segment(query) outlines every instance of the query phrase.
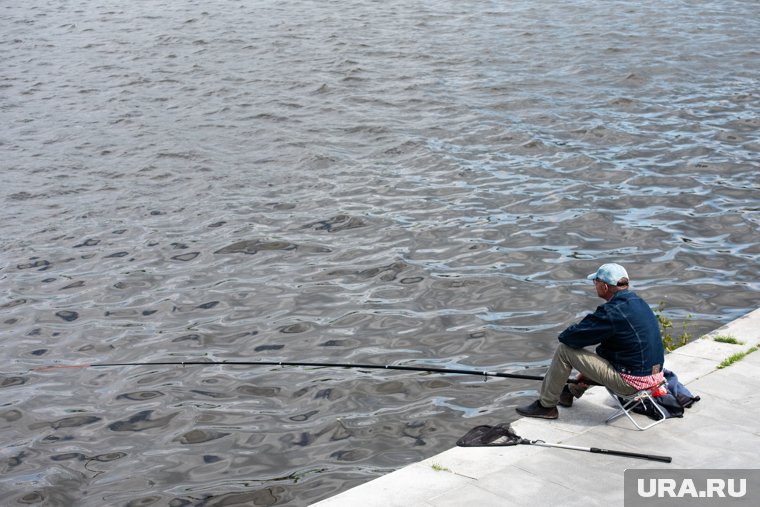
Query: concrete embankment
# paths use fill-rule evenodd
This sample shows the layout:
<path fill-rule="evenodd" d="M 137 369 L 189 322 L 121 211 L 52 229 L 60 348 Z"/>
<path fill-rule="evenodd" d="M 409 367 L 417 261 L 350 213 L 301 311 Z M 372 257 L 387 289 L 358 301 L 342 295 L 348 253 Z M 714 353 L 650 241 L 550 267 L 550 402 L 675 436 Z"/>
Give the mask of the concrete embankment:
<path fill-rule="evenodd" d="M 589 448 L 594 447 L 642 453 L 672 456 L 672 463 L 665 463 L 601 454 L 529 445 L 488 448 L 454 448 L 314 504 L 319 507 L 456 507 L 473 504 L 482 507 L 527 506 L 536 507 L 559 504 L 566 506 L 622 506 L 624 501 L 624 470 L 629 469 L 757 469 L 760 439 L 760 352 L 750 353 L 727 367 L 719 367 L 728 357 L 750 351 L 760 343 L 760 310 L 756 310 L 668 354 L 665 367 L 676 373 L 683 384 L 701 399 L 680 418 L 672 418 L 645 431 L 639 431 L 623 416 L 606 425 L 605 420 L 614 410 L 613 402 L 603 388 L 591 389 L 569 409 L 560 408 L 560 418 L 554 421 L 521 419 L 511 424 L 519 436 L 529 439 Z M 733 337 L 739 344 L 716 341 L 717 337 Z M 747 505 L 760 505 L 759 499 L 748 499 Z"/>

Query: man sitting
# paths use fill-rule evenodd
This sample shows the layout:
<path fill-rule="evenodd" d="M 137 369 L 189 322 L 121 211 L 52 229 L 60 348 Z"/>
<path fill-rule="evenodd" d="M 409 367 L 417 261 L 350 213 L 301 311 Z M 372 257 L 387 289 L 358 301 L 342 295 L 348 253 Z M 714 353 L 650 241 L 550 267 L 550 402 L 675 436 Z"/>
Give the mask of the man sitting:
<path fill-rule="evenodd" d="M 557 404 L 567 407 L 571 406 L 574 398 L 579 398 L 589 386 L 585 383 L 568 384 L 567 379 L 573 368 L 581 374 L 579 380 L 604 386 L 621 395 L 631 395 L 639 390 L 659 384 L 664 380 L 662 369 L 664 358 L 664 348 L 657 318 L 648 304 L 628 288 L 629 280 L 627 271 L 619 264 L 604 264 L 594 273 L 588 276 L 594 283 L 597 295 L 607 301 L 580 321 L 564 330 L 558 337 L 560 344 L 553 357 L 540 389 L 540 398 L 529 405 L 516 408 L 517 412 L 523 416 L 554 419 L 558 417 Z M 596 354 L 583 348 L 591 345 L 597 345 Z"/>

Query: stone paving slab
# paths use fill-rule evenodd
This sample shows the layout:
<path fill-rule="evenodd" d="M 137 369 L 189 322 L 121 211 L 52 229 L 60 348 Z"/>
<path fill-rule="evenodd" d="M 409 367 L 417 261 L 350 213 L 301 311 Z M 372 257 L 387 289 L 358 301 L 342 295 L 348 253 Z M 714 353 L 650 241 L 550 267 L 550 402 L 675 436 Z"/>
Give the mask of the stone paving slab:
<path fill-rule="evenodd" d="M 524 445 L 492 448 L 454 448 L 315 504 L 319 507 L 453 507 L 473 504 L 482 507 L 526 506 L 536 507 L 560 504 L 564 506 L 623 506 L 623 474 L 626 469 L 758 468 L 760 445 L 760 350 L 723 369 L 717 367 L 727 357 L 760 344 L 760 310 L 756 310 L 667 355 L 666 364 L 692 392 L 702 398 L 681 418 L 671 419 L 645 431 L 639 431 L 624 417 L 605 425 L 604 420 L 614 411 L 613 402 L 602 388 L 591 389 L 569 409 L 560 407 L 560 418 L 553 421 L 523 418 L 511 423 L 517 434 L 528 439 L 540 439 L 552 443 L 672 456 L 671 464 L 580 451 Z M 744 342 L 740 345 L 715 342 L 713 337 L 729 335 Z"/>

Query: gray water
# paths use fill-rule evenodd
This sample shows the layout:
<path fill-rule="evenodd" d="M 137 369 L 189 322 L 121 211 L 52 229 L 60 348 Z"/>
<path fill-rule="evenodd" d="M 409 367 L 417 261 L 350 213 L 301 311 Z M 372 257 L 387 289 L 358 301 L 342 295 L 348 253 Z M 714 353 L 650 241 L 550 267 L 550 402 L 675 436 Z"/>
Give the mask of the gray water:
<path fill-rule="evenodd" d="M 137 361 L 250 360 L 330 361 L 483 368 L 542 374 L 562 329 L 601 303 L 584 277 L 604 261 L 627 265 L 636 291 L 673 322 L 676 333 L 703 334 L 760 306 L 760 213 L 758 89 L 760 6 L 756 1 L 382 1 L 55 1 L 0 2 L 0 143 L 3 183 L 0 187 L 0 345 L 4 361 L 0 369 L 0 488 L 6 505 L 306 505 L 448 448 L 472 426 L 514 420 L 514 407 L 535 397 L 536 382 L 384 371 L 262 367 L 129 367 L 29 371 L 42 365 Z"/>

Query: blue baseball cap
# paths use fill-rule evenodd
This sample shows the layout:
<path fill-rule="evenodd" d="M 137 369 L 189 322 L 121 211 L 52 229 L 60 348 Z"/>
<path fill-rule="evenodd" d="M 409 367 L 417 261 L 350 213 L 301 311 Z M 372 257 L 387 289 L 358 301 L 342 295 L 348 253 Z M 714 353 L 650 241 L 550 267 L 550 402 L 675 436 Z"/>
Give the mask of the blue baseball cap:
<path fill-rule="evenodd" d="M 628 274 L 624 267 L 618 264 L 612 263 L 608 263 L 599 267 L 597 271 L 587 276 L 587 278 L 591 280 L 598 278 L 608 285 L 617 286 L 621 279 L 625 278 L 628 279 Z"/>

